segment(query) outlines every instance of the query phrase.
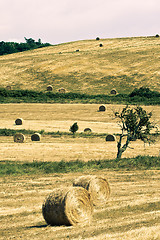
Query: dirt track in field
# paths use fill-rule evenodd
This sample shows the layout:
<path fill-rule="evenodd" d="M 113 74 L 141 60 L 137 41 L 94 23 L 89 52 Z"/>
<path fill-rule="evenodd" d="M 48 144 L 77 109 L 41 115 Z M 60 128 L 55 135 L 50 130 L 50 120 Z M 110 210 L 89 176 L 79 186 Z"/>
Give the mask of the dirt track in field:
<path fill-rule="evenodd" d="M 113 117 L 113 111 L 119 110 L 124 106 L 118 105 L 106 105 L 106 112 L 100 112 L 98 110 L 100 105 L 96 104 L 0 104 L 0 124 L 1 128 L 18 129 L 30 129 L 34 130 L 57 131 L 68 132 L 71 125 L 77 120 L 79 128 L 78 132 L 83 132 L 84 128 L 89 127 L 96 133 L 109 133 L 113 134 L 121 132 L 117 122 Z M 4 160 L 31 161 L 35 160 L 44 161 L 56 161 L 65 160 L 69 161 L 78 159 L 86 161 L 91 160 L 98 160 L 115 158 L 117 149 L 116 142 L 106 142 L 105 138 L 73 138 L 69 136 L 55 138 L 50 136 L 42 136 L 41 142 L 32 142 L 30 136 L 26 136 L 26 142 L 22 144 L 13 143 L 13 137 L 0 137 L 0 160 Z M 128 148 L 122 157 L 134 157 L 138 155 L 149 155 L 158 156 L 160 149 L 160 142 L 158 138 L 154 145 L 145 145 L 140 141 L 132 142 L 131 145 L 132 149 Z M 144 108 L 148 111 L 153 111 L 153 120 L 160 125 L 160 106 L 148 106 Z M 15 119 L 20 117 L 23 118 L 24 122 L 22 126 L 15 126 Z"/>

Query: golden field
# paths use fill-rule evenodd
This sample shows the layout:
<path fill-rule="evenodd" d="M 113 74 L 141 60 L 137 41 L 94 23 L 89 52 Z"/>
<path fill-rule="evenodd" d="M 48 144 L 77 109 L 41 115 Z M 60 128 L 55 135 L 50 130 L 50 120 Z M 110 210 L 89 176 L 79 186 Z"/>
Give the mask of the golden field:
<path fill-rule="evenodd" d="M 7 177 L 1 178 L 0 187 L 1 191 L 0 208 L 1 215 L 0 224 L 0 239 L 6 240 L 13 239 L 17 240 L 22 239 L 28 240 L 31 239 L 51 239 L 60 240 L 73 239 L 78 240 L 82 239 L 93 240 L 122 240 L 120 239 L 129 240 L 160 240 L 160 190 L 159 188 L 160 172 L 152 170 L 148 171 L 107 171 L 89 172 L 91 174 L 107 178 L 109 182 L 111 190 L 111 195 L 106 205 L 94 208 L 93 218 L 90 225 L 80 226 L 72 226 L 68 227 L 64 226 L 47 226 L 42 215 L 42 204 L 44 200 L 53 189 L 57 187 L 65 187 L 72 186 L 72 181 L 83 173 L 57 174 L 52 174 L 41 176 L 25 176 Z M 88 174 L 87 172 L 82 174 Z"/>
<path fill-rule="evenodd" d="M 69 239 L 74 240 L 143 240 L 160 240 L 160 170 L 137 170 L 133 171 L 104 169 L 100 171 L 92 170 L 75 173 L 34 175 L 0 176 L 0 239 L 4 240 L 19 239 L 27 240 L 32 239 L 64 240 Z M 153 37 L 138 37 L 132 38 L 88 40 L 62 44 L 25 52 L 0 56 L 0 87 L 11 86 L 12 89 L 26 89 L 40 91 L 45 91 L 50 83 L 53 87 L 53 92 L 57 92 L 60 87 L 64 87 L 67 92 L 73 92 L 93 94 L 110 94 L 111 89 L 115 88 L 120 93 L 130 93 L 136 87 L 148 87 L 152 90 L 160 91 L 159 53 L 160 49 L 160 39 Z M 15 143 L 12 136 L 0 136 L 0 161 L 2 165 L 6 160 L 23 162 L 42 161 L 70 161 L 77 160 L 88 161 L 93 160 L 116 159 L 117 142 L 105 142 L 105 135 L 120 133 L 120 128 L 114 116 L 114 112 L 122 109 L 124 105 L 106 104 L 106 112 L 98 112 L 99 104 L 35 104 L 14 103 L 10 104 L 0 104 L 0 128 L 13 129 L 17 130 L 21 129 L 50 132 L 69 132 L 69 128 L 76 121 L 79 127 L 78 133 L 83 132 L 85 128 L 91 128 L 93 133 L 104 134 L 103 136 L 83 137 L 64 134 L 60 136 L 42 134 L 41 142 L 31 142 L 31 135 L 26 135 L 26 143 Z M 111 190 L 111 195 L 106 205 L 95 207 L 91 224 L 83 226 L 47 226 L 42 215 L 42 205 L 45 198 L 55 188 L 72 186 L 73 180 L 79 176 L 87 174 L 97 175 L 108 179 Z M 141 155 L 160 156 L 160 139 L 158 135 L 155 144 L 145 145 L 139 140 L 132 142 L 130 146 L 121 157 L 129 158 Z M 160 127 L 160 106 L 143 106 L 148 112 L 153 111 L 152 121 Z M 24 121 L 22 126 L 15 125 L 15 120 L 22 117 Z M 101 42 L 103 47 L 98 47 Z"/>
<path fill-rule="evenodd" d="M 136 37 L 134 38 L 108 39 L 101 39 L 100 41 L 92 40 L 87 40 L 61 44 L 25 52 L 12 54 L 4 56 L 0 56 L 0 87 L 5 87 L 9 85 L 14 89 L 29 89 L 41 91 L 45 91 L 50 83 L 53 87 L 53 92 L 57 92 L 59 88 L 64 87 L 67 92 L 75 92 L 93 94 L 110 94 L 111 88 L 116 88 L 119 93 L 130 93 L 135 88 L 144 87 L 148 87 L 152 90 L 160 91 L 160 87 L 159 76 L 160 78 L 159 63 L 160 39 L 153 37 Z M 101 42 L 104 47 L 98 47 Z"/>
<path fill-rule="evenodd" d="M 0 104 L 0 122 L 1 128 L 16 129 L 28 129 L 37 131 L 40 130 L 44 130 L 47 132 L 69 132 L 69 128 L 74 122 L 78 123 L 79 128 L 78 132 L 83 132 L 84 129 L 88 127 L 95 133 L 113 134 L 120 133 L 120 128 L 114 117 L 114 111 L 122 109 L 123 105 L 106 105 L 106 112 L 100 112 L 98 110 L 100 105 L 96 104 Z M 13 137 L 1 136 L 0 139 L 0 146 L 1 150 L 0 155 L 0 160 L 33 161 L 33 160 L 42 161 L 59 161 L 64 160 L 68 161 L 75 160 L 85 160 L 83 161 L 94 160 L 111 159 L 116 158 L 116 153 L 117 149 L 116 142 L 106 142 L 104 137 L 85 138 L 68 136 L 55 137 L 48 135 L 42 135 L 42 138 L 40 142 L 31 142 L 30 135 L 26 135 L 26 142 L 23 144 L 14 143 Z M 148 155 L 159 156 L 160 144 L 158 137 L 156 143 L 149 146 L 148 144 L 144 145 L 140 140 L 131 143 L 131 148 L 129 148 L 124 152 L 123 157 L 135 157 L 138 155 Z M 152 121 L 160 125 L 160 106 L 146 106 L 145 108 L 148 112 L 152 111 L 153 113 Z M 23 125 L 18 126 L 14 124 L 17 118 L 23 118 L 24 122 Z"/>

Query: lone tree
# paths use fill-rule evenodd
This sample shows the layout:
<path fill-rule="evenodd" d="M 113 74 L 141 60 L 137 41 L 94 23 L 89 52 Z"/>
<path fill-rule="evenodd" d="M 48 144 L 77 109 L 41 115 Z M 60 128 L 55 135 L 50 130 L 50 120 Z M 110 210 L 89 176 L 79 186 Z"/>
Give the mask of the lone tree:
<path fill-rule="evenodd" d="M 76 121 L 70 128 L 70 130 L 73 134 L 74 135 L 76 131 L 77 131 L 79 127 L 78 126 Z"/>
<path fill-rule="evenodd" d="M 120 121 L 121 133 L 119 139 L 117 143 L 118 152 L 117 153 L 117 159 L 121 159 L 122 154 L 129 146 L 130 142 L 139 139 L 143 141 L 145 143 L 149 143 L 154 142 L 154 140 L 150 133 L 151 130 L 156 127 L 153 123 L 149 122 L 152 115 L 152 113 L 147 113 L 142 107 L 138 106 L 132 108 L 128 105 L 122 109 L 122 112 L 115 112 L 115 117 L 119 119 Z M 124 143 L 123 145 L 122 143 L 122 139 Z"/>

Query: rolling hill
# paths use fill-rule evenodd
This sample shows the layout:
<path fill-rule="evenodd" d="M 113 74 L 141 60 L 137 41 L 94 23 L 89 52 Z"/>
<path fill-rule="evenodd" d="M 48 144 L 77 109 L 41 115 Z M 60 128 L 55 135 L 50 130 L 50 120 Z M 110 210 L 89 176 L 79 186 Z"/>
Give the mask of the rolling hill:
<path fill-rule="evenodd" d="M 159 67 L 160 55 L 160 38 L 152 37 L 137 37 L 133 38 L 106 39 L 94 40 L 86 40 L 67 43 L 52 46 L 34 50 L 18 53 L 2 56 L 0 56 L 0 87 L 4 88 L 9 85 L 14 89 L 26 89 L 38 91 L 46 91 L 46 88 L 50 83 L 53 87 L 53 92 L 57 92 L 58 89 L 62 87 L 68 92 L 95 94 L 110 94 L 111 89 L 115 88 L 120 93 L 131 93 L 135 88 L 144 87 L 148 87 L 152 90 L 156 91 L 160 91 L 160 71 Z M 99 47 L 101 43 L 103 46 Z"/>

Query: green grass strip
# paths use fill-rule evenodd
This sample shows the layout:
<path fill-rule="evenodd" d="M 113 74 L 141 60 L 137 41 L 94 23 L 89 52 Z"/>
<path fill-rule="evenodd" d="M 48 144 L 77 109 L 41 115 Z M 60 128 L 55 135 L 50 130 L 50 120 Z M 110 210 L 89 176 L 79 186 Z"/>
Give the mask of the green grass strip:
<path fill-rule="evenodd" d="M 109 160 L 100 160 L 96 161 L 96 160 L 86 162 L 78 160 L 66 162 L 67 161 L 53 162 L 41 162 L 37 161 L 29 162 L 22 162 L 2 161 L 0 163 L 0 176 L 17 175 L 22 175 L 41 174 L 60 173 L 81 172 L 91 170 L 101 170 L 105 169 L 122 170 L 144 170 L 155 169 L 159 170 L 160 168 L 160 157 L 146 156 L 138 156 L 135 158 L 122 158 L 121 160 L 117 161 L 117 159 Z"/>

